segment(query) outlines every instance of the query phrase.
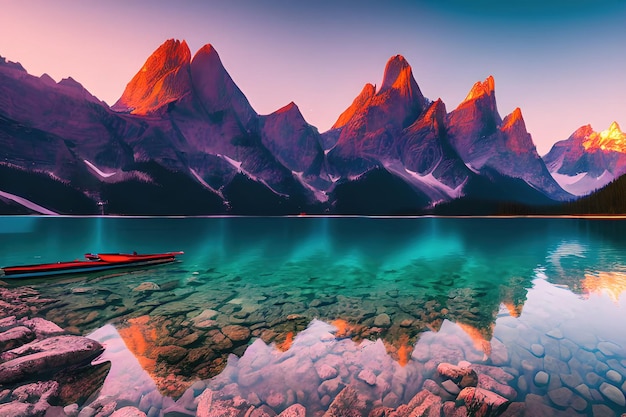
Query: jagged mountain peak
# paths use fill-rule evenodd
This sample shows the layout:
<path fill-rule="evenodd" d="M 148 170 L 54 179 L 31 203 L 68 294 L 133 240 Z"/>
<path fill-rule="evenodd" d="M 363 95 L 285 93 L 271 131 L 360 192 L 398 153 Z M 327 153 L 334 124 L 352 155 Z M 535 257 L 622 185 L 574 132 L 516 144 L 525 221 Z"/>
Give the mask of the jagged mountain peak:
<path fill-rule="evenodd" d="M 199 57 L 203 57 L 205 59 L 217 60 L 220 64 L 221 66 L 221 61 L 218 53 L 214 46 L 210 43 L 208 43 L 201 47 L 196 53 L 193 58 L 195 60 L 199 58 Z"/>
<path fill-rule="evenodd" d="M 281 114 L 296 113 L 300 113 L 298 106 L 292 101 L 290 103 L 279 109 L 275 111 L 275 114 Z"/>
<path fill-rule="evenodd" d="M 411 66 L 402 55 L 395 55 L 388 60 L 385 69 L 382 83 L 377 95 L 382 95 L 390 91 L 396 91 L 402 97 L 412 100 L 417 100 L 423 104 L 424 98 L 415 79 L 414 79 Z"/>
<path fill-rule="evenodd" d="M 605 151 L 613 151 L 622 153 L 626 153 L 626 135 L 621 129 L 618 123 L 614 121 L 607 130 L 600 132 L 594 132 L 590 133 L 583 143 L 584 148 L 588 151 L 596 151 L 600 150 Z"/>
<path fill-rule="evenodd" d="M 198 50 L 191 61 L 190 70 L 192 83 L 195 97 L 199 102 L 206 113 L 215 115 L 227 110 L 233 110 L 242 124 L 246 126 L 257 116 L 247 99 L 232 79 L 223 65 L 218 53 L 212 44 L 207 44 Z"/>
<path fill-rule="evenodd" d="M 522 114 L 521 110 L 518 106 L 513 112 L 505 117 L 502 124 L 502 130 L 506 130 L 517 129 L 517 128 L 522 129 L 526 132 L 526 126 Z"/>
<path fill-rule="evenodd" d="M 156 49 L 150 56 L 140 70 L 128 84 L 120 99 L 112 106 L 113 110 L 141 115 L 157 113 L 168 104 L 179 99 L 188 93 L 190 84 L 188 67 L 191 59 L 191 53 L 186 42 L 173 39 L 169 39 Z"/>
<path fill-rule="evenodd" d="M 489 96 L 495 96 L 495 82 L 494 77 L 490 75 L 482 82 L 479 81 L 475 83 L 468 94 L 464 100 L 466 102 L 473 100 L 486 95 Z"/>
<path fill-rule="evenodd" d="M 350 106 L 343 112 L 341 114 L 331 129 L 336 129 L 342 127 L 347 124 L 357 111 L 364 107 L 368 100 L 375 95 L 376 91 L 376 86 L 370 83 L 367 83 L 359 94 L 354 100 Z"/>
<path fill-rule="evenodd" d="M 383 91 L 387 89 L 397 87 L 404 83 L 410 82 L 410 77 L 412 77 L 412 70 L 410 65 L 402 55 L 395 55 L 389 59 L 386 65 L 380 91 Z"/>
<path fill-rule="evenodd" d="M 15 62 L 7 60 L 5 57 L 0 56 L 0 67 L 4 66 L 5 67 L 9 68 L 22 72 L 27 73 L 27 72 L 24 68 L 19 62 Z"/>

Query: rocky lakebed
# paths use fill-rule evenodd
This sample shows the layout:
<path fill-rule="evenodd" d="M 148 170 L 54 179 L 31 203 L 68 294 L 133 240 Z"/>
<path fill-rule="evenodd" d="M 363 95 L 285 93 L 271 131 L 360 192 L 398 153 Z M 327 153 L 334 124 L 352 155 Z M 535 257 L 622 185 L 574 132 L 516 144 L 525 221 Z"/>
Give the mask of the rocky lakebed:
<path fill-rule="evenodd" d="M 154 280 L 128 284 L 123 295 L 106 287 L 120 284 L 107 280 L 73 284 L 70 299 L 52 291 L 44 293 L 30 286 L 0 286 L 0 417 L 44 416 L 49 417 L 169 417 L 202 416 L 280 417 L 313 416 L 429 417 L 494 416 L 515 417 L 569 416 L 626 417 L 626 351 L 621 345 L 560 326 L 531 327 L 515 319 L 515 306 L 511 306 L 512 316 L 502 315 L 494 332 L 493 320 L 499 311 L 491 309 L 485 322 L 484 308 L 462 291 L 448 296 L 446 306 L 434 300 L 423 300 L 419 311 L 401 306 L 417 302 L 393 293 L 386 306 L 371 307 L 367 298 L 322 295 L 287 302 L 278 294 L 251 292 L 242 301 L 227 289 L 210 303 L 158 276 Z M 271 302 L 272 310 L 259 307 Z M 186 285 L 193 288 L 193 276 Z"/>

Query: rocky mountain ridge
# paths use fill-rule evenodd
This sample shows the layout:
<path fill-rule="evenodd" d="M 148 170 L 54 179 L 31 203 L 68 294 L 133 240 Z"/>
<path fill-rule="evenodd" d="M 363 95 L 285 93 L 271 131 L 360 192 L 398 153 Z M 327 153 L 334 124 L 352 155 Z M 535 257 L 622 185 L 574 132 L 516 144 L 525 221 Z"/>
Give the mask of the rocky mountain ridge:
<path fill-rule="evenodd" d="M 49 76 L 31 77 L 21 65 L 0 59 L 0 143 L 3 149 L 0 168 L 6 172 L 0 183 L 0 208 L 4 213 L 33 211 L 32 207 L 41 206 L 53 212 L 84 214 L 106 213 L 125 214 L 260 214 L 277 215 L 307 213 L 394 214 L 423 214 L 445 203 L 477 199 L 495 204 L 511 201 L 529 205 L 564 201 L 574 198 L 554 180 L 535 148 L 519 108 L 502 120 L 497 109 L 493 76 L 474 85 L 463 102 L 449 114 L 443 101 L 425 99 L 404 56 L 398 55 L 389 58 L 379 89 L 369 82 L 328 132 L 320 134 L 315 127 L 308 124 L 293 101 L 270 115 L 258 115 L 223 66 L 215 48 L 208 43 L 192 56 L 186 42 L 170 39 L 156 49 L 128 85 L 119 100 L 110 108 L 70 78 L 56 83 Z M 605 147 L 616 131 L 613 126 L 610 134 L 586 139 Z M 391 189 L 396 190 L 383 205 L 378 200 Z M 28 209 L 18 198 L 32 202 Z M 501 192 L 509 187 L 517 192 Z M 54 183 L 56 196 L 50 195 Z"/>

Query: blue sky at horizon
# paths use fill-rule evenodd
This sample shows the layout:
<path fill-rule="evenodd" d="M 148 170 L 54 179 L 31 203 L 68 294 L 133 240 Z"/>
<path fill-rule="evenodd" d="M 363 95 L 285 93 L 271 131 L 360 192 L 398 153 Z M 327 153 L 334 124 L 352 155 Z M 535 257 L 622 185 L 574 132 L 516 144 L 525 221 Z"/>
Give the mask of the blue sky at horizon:
<path fill-rule="evenodd" d="M 606 129 L 614 120 L 626 129 L 626 1 L 609 0 L 559 0 L 547 1 L 453 0 L 329 1 L 301 2 L 284 0 L 180 1 L 60 1 L 27 0 L 4 2 L 0 22 L 0 55 L 21 63 L 32 75 L 50 74 L 56 81 L 71 75 L 99 98 L 112 105 L 151 53 L 168 38 L 185 39 L 194 53 L 207 42 L 215 46 L 227 70 L 259 114 L 268 114 L 294 100 L 308 122 L 325 132 L 368 82 L 380 85 L 386 60 L 397 53 L 405 56 L 424 95 L 432 100 L 442 98 L 449 112 L 461 102 L 475 81 L 495 76 L 498 107 L 502 117 L 519 107 L 541 155 L 555 142 L 566 138 L 579 127 L 589 123 L 598 131 Z"/>

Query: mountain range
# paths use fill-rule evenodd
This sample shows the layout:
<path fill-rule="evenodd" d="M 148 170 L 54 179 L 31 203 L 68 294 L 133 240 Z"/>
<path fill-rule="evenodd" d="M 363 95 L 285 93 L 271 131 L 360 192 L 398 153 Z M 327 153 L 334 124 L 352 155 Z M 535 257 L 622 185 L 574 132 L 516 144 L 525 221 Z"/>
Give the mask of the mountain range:
<path fill-rule="evenodd" d="M 462 215 L 478 205 L 488 214 L 503 204 L 547 206 L 575 199 L 603 186 L 626 172 L 626 136 L 615 122 L 607 131 L 597 133 L 589 126 L 583 126 L 564 141 L 557 142 L 544 159 L 539 156 L 519 108 L 502 118 L 497 110 L 494 78 L 490 77 L 473 85 L 463 102 L 449 113 L 441 98 L 434 101 L 424 97 L 405 58 L 398 54 L 388 60 L 380 87 L 368 83 L 330 129 L 322 134 L 305 120 L 295 103 L 290 103 L 268 115 L 259 115 L 226 71 L 215 48 L 208 43 L 193 55 L 185 41 L 168 40 L 153 52 L 113 106 L 107 106 L 71 77 L 57 82 L 47 75 L 32 76 L 19 64 L 0 58 L 0 213 L 164 215 L 238 214 L 242 215 L 327 214 L 421 214 L 442 211 Z"/>

